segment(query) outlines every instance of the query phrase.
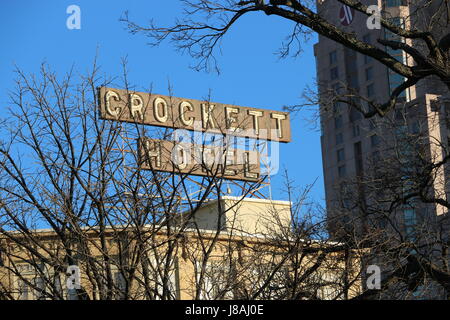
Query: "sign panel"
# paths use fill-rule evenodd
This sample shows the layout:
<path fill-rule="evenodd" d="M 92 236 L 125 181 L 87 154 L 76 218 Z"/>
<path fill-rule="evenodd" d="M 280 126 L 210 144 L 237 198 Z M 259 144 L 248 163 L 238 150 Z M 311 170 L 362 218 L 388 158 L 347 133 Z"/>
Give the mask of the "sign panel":
<path fill-rule="evenodd" d="M 289 113 L 285 112 L 260 109 L 189 99 L 179 98 L 153 94 L 116 89 L 104 87 L 99 87 L 99 95 L 100 115 L 102 119 L 131 122 L 163 127 L 224 134 L 250 138 L 283 142 L 290 142 L 291 138 Z"/>
<path fill-rule="evenodd" d="M 260 157 L 258 151 L 249 151 L 218 146 L 199 145 L 195 144 L 147 138 L 143 138 L 138 141 L 139 157 L 139 165 L 143 169 L 174 173 L 196 175 L 255 182 L 260 180 Z"/>

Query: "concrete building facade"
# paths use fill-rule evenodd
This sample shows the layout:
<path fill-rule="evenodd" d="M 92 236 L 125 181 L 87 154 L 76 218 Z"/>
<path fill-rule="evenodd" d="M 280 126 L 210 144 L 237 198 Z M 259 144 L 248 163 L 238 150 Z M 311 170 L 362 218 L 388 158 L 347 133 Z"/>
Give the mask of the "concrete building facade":
<path fill-rule="evenodd" d="M 442 84 L 432 79 L 427 79 L 409 88 L 401 94 L 395 111 L 382 119 L 377 116 L 366 120 L 360 112 L 341 102 L 330 103 L 329 97 L 355 92 L 355 98 L 364 110 L 369 110 L 365 99 L 380 102 L 386 102 L 394 88 L 405 80 L 402 76 L 395 73 L 371 57 L 365 56 L 320 35 L 319 40 L 314 49 L 316 60 L 320 107 L 322 156 L 329 230 L 332 235 L 337 235 L 340 229 L 348 224 L 360 234 L 364 234 L 369 226 L 378 223 L 382 225 L 382 221 L 373 221 L 358 209 L 353 210 L 352 207 L 372 207 L 382 198 L 359 182 L 373 174 L 374 164 L 381 163 L 395 149 L 405 160 L 404 168 L 410 167 L 409 161 L 411 152 L 403 141 L 416 134 L 420 134 L 426 140 L 420 144 L 429 160 L 437 162 L 445 156 L 443 145 L 448 146 L 448 125 L 446 96 L 447 90 Z M 367 15 L 350 10 L 337 1 L 321 0 L 317 2 L 318 12 L 338 27 L 355 34 L 359 39 L 383 49 L 395 56 L 402 62 L 411 66 L 415 63 L 405 52 L 387 48 L 378 43 L 376 39 L 390 39 L 406 41 L 409 45 L 416 45 L 409 39 L 400 39 L 382 28 L 370 30 L 367 26 Z M 419 15 L 416 11 L 422 1 L 383 0 L 361 1 L 368 5 L 377 5 L 391 21 L 407 29 L 424 23 L 434 10 L 433 6 L 421 10 Z M 447 211 L 444 207 L 434 204 L 424 204 L 417 201 L 398 210 L 396 219 L 406 234 L 419 218 L 433 220 Z M 447 170 L 442 167 L 438 169 L 431 193 L 438 197 L 447 198 Z"/>

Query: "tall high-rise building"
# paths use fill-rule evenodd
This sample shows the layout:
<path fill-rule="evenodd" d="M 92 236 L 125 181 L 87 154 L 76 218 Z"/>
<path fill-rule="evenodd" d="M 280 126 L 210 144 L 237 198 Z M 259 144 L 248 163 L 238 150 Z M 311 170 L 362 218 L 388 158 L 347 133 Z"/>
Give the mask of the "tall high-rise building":
<path fill-rule="evenodd" d="M 377 116 L 366 120 L 359 111 L 345 103 L 335 101 L 331 98 L 344 94 L 354 93 L 354 101 L 367 111 L 369 107 L 366 101 L 386 102 L 394 89 L 405 79 L 374 59 L 356 52 L 326 37 L 320 36 L 314 50 L 316 59 L 320 106 L 322 155 L 329 230 L 333 236 L 338 237 L 340 231 L 350 227 L 357 234 L 363 234 L 368 228 L 385 224 L 384 209 L 392 203 L 392 195 L 401 190 L 406 194 L 411 183 L 419 183 L 413 179 L 408 179 L 421 157 L 436 163 L 447 154 L 449 132 L 448 109 L 445 97 L 449 91 L 440 83 L 432 78 L 426 79 L 404 91 L 400 96 L 395 110 L 383 118 Z M 368 29 L 367 24 L 367 15 L 355 11 L 335 0 L 317 0 L 318 12 L 336 26 L 348 32 L 353 32 L 359 39 L 383 49 L 402 62 L 412 66 L 414 62 L 404 51 L 391 49 L 380 44 L 376 39 L 389 39 L 400 40 L 421 50 L 419 43 L 413 43 L 411 39 L 402 39 L 384 29 Z M 409 199 L 395 208 L 392 218 L 405 235 L 414 238 L 415 227 L 420 221 L 437 220 L 446 213 L 446 208 L 435 203 L 427 203 L 424 198 L 437 198 L 447 199 L 447 168 L 439 165 L 432 174 L 436 177 L 425 192 Z M 406 29 L 428 23 L 436 9 L 431 6 L 420 8 L 422 1 L 390 0 L 362 1 L 368 5 L 376 4 L 391 21 Z M 391 178 L 399 181 L 396 190 L 385 190 L 382 186 L 392 186 L 395 181 L 386 182 Z M 388 171 L 396 169 L 398 174 L 395 178 Z M 391 201 L 384 201 L 391 191 Z M 383 210 L 370 210 L 385 206 Z M 420 144 L 410 142 L 420 140 Z"/>

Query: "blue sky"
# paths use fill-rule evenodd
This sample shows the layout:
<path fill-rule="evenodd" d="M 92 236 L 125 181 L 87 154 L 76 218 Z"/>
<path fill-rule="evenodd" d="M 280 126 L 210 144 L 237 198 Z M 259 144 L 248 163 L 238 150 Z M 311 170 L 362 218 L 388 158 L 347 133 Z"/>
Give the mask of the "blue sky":
<path fill-rule="evenodd" d="M 7 91 L 13 87 L 14 63 L 26 72 L 36 72 L 44 60 L 56 71 L 64 73 L 74 65 L 78 72 L 83 73 L 89 70 L 98 47 L 98 62 L 104 73 L 113 76 L 121 76 L 121 58 L 127 56 L 130 82 L 138 87 L 147 87 L 152 84 L 154 93 L 168 94 L 167 84 L 170 79 L 175 96 L 203 99 L 211 89 L 213 101 L 252 107 L 279 110 L 285 105 L 299 104 L 303 89 L 308 85 L 313 86 L 315 77 L 315 64 L 312 47 L 316 40 L 312 39 L 303 46 L 304 51 L 300 57 L 280 60 L 275 53 L 294 25 L 277 17 L 268 17 L 261 13 L 249 15 L 236 24 L 222 42 L 222 50 L 219 60 L 221 71 L 220 75 L 194 71 L 188 67 L 195 62 L 191 57 L 180 55 L 169 42 L 157 47 L 148 46 L 145 36 L 129 34 L 119 19 L 124 11 L 128 9 L 131 19 L 143 24 L 151 18 L 163 25 L 171 24 L 180 12 L 179 0 L 154 1 L 134 0 L 127 1 L 111 0 L 46 0 L 36 1 L 14 0 L 1 0 L 0 5 L 0 37 L 2 44 L 0 51 L 0 105 L 3 111 L 8 105 Z M 282 168 L 286 168 L 295 185 L 301 187 L 317 181 L 311 195 L 314 200 L 322 202 L 324 197 L 320 140 L 320 133 L 304 119 L 312 115 L 306 112 L 291 117 L 292 143 L 282 144 L 280 150 L 280 160 Z M 67 7 L 73 4 L 81 7 L 81 30 L 70 30 L 66 28 Z M 283 184 L 282 172 L 272 177 L 273 199 L 286 199 Z"/>

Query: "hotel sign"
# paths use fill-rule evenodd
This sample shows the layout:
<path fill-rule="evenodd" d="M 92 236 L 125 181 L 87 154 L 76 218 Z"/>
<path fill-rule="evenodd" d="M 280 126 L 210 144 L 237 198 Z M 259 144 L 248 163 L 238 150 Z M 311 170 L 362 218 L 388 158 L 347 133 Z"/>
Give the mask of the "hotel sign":
<path fill-rule="evenodd" d="M 191 99 L 179 98 L 147 93 L 130 91 L 104 87 L 99 87 L 99 95 L 100 115 L 102 119 L 138 123 L 156 126 L 214 133 L 218 133 L 250 138 L 283 142 L 290 142 L 291 138 L 289 113 L 284 112 L 238 106 Z"/>
<path fill-rule="evenodd" d="M 258 152 L 227 148 L 222 146 L 210 146 L 146 138 L 142 138 L 138 141 L 139 157 L 139 164 L 142 169 L 193 175 L 215 177 L 237 180 L 255 182 L 260 180 L 260 160 Z"/>

